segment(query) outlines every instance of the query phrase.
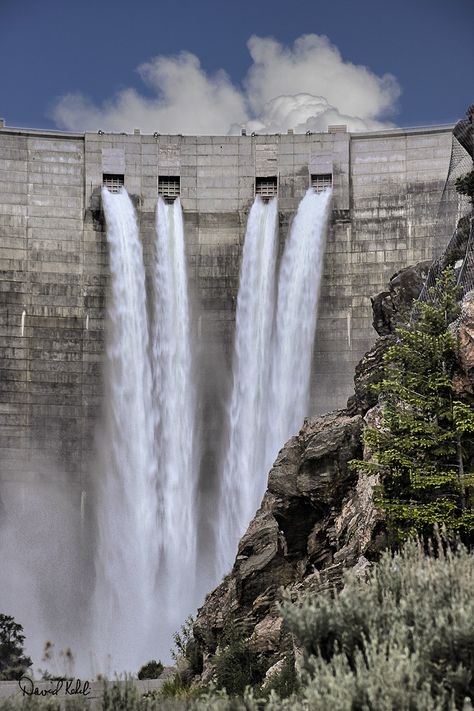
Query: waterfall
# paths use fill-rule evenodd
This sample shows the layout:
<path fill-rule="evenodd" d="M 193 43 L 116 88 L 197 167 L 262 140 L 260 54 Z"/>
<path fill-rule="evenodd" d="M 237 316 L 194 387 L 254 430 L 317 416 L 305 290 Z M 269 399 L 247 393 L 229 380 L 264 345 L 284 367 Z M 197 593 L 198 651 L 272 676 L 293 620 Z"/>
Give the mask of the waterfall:
<path fill-rule="evenodd" d="M 108 308 L 106 396 L 107 404 L 97 499 L 97 527 L 96 586 L 94 603 L 96 638 L 94 647 L 99 669 L 103 667 L 106 652 L 113 653 L 111 671 L 135 671 L 149 658 L 166 656 L 172 635 L 197 604 L 197 464 L 199 460 L 195 431 L 196 400 L 191 359 L 190 321 L 182 211 L 179 199 L 168 205 L 159 197 L 156 213 L 156 235 L 153 280 L 153 307 L 151 337 L 148 333 L 143 255 L 134 208 L 124 189 L 118 194 L 102 191 L 110 253 L 111 290 Z M 300 426 L 308 406 L 311 363 L 324 245 L 324 236 L 331 191 L 317 194 L 310 189 L 299 205 L 284 249 L 276 294 L 276 260 L 278 248 L 278 210 L 276 198 L 266 203 L 257 196 L 249 215 L 243 252 L 237 305 L 232 392 L 229 410 L 228 442 L 216 515 L 218 529 L 217 566 L 221 575 L 234 558 L 237 543 L 261 501 L 266 485 L 267 473 L 279 448 Z"/>
<path fill-rule="evenodd" d="M 161 624 L 170 635 L 178 629 L 197 602 L 195 598 L 196 554 L 196 463 L 198 459 L 194 434 L 195 392 L 192 379 L 189 310 L 182 209 L 179 198 L 169 205 L 159 198 L 156 213 L 156 243 L 154 285 L 155 312 L 152 340 L 152 358 L 155 425 L 158 453 L 160 512 L 160 534 L 161 560 L 159 574 L 159 595 Z"/>
<path fill-rule="evenodd" d="M 266 442 L 266 469 L 270 468 L 279 450 L 288 439 L 298 431 L 308 413 L 312 357 L 317 315 L 317 310 L 325 243 L 325 234 L 332 191 L 329 189 L 317 194 L 311 187 L 300 203 L 286 241 L 279 274 L 276 314 L 276 331 L 272 349 L 271 372 L 271 387 L 269 397 L 269 417 Z"/>
<path fill-rule="evenodd" d="M 125 189 L 116 195 L 103 188 L 102 199 L 107 225 L 107 238 L 109 245 L 111 281 L 107 317 L 105 396 L 106 408 L 104 430 L 102 434 L 97 497 L 97 523 L 96 586 L 94 594 L 94 651 L 99 669 L 104 670 L 106 655 L 112 654 L 110 672 L 136 671 L 139 665 L 153 654 L 152 634 L 156 589 L 155 581 L 158 556 L 156 470 L 152 408 L 152 377 L 148 352 L 149 345 L 143 256 L 134 207 Z"/>
<path fill-rule="evenodd" d="M 225 572 L 234 557 L 237 543 L 259 505 L 266 486 L 266 475 L 263 444 L 269 417 L 268 408 L 268 381 L 271 339 L 274 309 L 275 269 L 278 240 L 278 210 L 276 198 L 266 203 L 257 196 L 249 214 L 243 251 L 237 307 L 234 355 L 233 360 L 233 386 L 229 414 L 229 441 L 224 463 L 218 512 L 218 563 L 219 573 Z"/>
<path fill-rule="evenodd" d="M 287 238 L 279 272 L 278 291 L 275 295 L 275 270 L 278 215 L 276 199 L 266 204 L 257 197 L 249 215 L 244 247 L 237 307 L 232 392 L 229 419 L 229 441 L 224 464 L 219 511 L 218 557 L 219 573 L 226 572 L 234 557 L 237 544 L 260 503 L 265 490 L 268 472 L 279 450 L 288 439 L 297 432 L 308 410 L 312 355 L 316 324 L 318 298 L 324 252 L 325 232 L 332 190 L 316 193 L 310 188 L 300 203 Z"/>

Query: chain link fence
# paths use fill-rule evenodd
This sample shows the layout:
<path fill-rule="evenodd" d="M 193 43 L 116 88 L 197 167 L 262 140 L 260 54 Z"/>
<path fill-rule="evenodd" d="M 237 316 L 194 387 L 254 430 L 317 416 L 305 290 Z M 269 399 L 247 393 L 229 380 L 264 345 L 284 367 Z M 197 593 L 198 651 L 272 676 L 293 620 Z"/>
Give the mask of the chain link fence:
<path fill-rule="evenodd" d="M 459 194 L 456 189 L 455 181 L 473 169 L 474 143 L 474 104 L 467 111 L 468 118 L 458 122 L 453 130 L 451 157 L 447 178 L 443 190 L 437 214 L 434 239 L 434 260 L 431 266 L 425 283 L 418 299 L 425 302 L 432 300 L 433 290 L 442 271 L 448 266 L 454 266 L 461 296 L 474 288 L 474 221 L 473 204 L 468 196 Z M 446 227 L 450 224 L 456 226 L 450 240 L 446 232 Z M 416 320 L 419 310 L 415 307 L 413 311 L 412 320 Z"/>

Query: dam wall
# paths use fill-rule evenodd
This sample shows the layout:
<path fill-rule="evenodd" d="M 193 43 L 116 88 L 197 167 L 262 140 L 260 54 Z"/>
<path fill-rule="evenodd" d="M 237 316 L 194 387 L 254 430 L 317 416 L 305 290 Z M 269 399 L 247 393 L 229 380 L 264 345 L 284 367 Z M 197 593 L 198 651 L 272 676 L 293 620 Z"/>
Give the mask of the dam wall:
<path fill-rule="evenodd" d="M 248 136 L 195 136 L 123 134 L 67 134 L 0 127 L 0 476 L 26 482 L 37 476 L 57 477 L 59 483 L 72 476 L 79 490 L 87 487 L 86 476 L 93 450 L 94 432 L 101 405 L 106 293 L 109 279 L 107 246 L 100 194 L 104 178 L 123 177 L 125 187 L 136 204 L 149 279 L 155 235 L 155 208 L 160 186 L 177 177 L 184 214 L 187 257 L 193 303 L 193 333 L 200 355 L 200 379 L 205 396 L 203 408 L 204 425 L 211 433 L 219 427 L 229 374 L 240 264 L 247 217 L 255 195 L 256 179 L 276 178 L 279 204 L 280 243 L 284 242 L 292 216 L 311 182 L 332 175 L 333 203 L 327 241 L 312 373 L 312 414 L 343 406 L 351 393 L 354 366 L 374 340 L 370 297 L 383 289 L 391 275 L 402 267 L 430 258 L 454 227 L 456 204 L 440 226 L 438 209 L 451 158 L 452 126 L 352 134 L 335 125 L 327 133 Z"/>

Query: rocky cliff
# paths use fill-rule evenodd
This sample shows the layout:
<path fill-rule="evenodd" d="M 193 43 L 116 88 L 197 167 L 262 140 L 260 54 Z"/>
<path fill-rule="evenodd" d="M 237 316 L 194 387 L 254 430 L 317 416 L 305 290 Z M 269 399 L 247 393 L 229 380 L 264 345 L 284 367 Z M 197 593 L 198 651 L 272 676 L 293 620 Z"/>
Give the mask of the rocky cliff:
<path fill-rule="evenodd" d="M 278 611 L 283 589 L 291 596 L 341 584 L 343 571 L 349 567 L 362 571 L 376 558 L 386 543 L 383 516 L 373 505 L 373 492 L 377 477 L 357 474 L 349 467 L 349 460 L 363 456 L 362 431 L 365 423 L 376 424 L 381 412 L 370 386 L 381 377 L 383 353 L 394 338 L 393 331 L 406 317 L 411 303 L 420 293 L 427 271 L 426 265 L 422 264 L 399 273 L 392 278 L 388 291 L 374 299 L 374 319 L 381 337 L 359 363 L 355 376 L 355 391 L 345 409 L 306 420 L 300 432 L 283 447 L 269 475 L 267 489 L 260 507 L 239 544 L 234 566 L 222 583 L 209 594 L 194 623 L 191 645 L 202 682 L 207 683 L 213 676 L 215 655 L 221 650 L 228 630 L 232 628 L 256 650 L 270 676 L 292 648 L 292 640 Z M 459 392 L 468 398 L 474 398 L 474 291 L 463 299 L 461 316 L 452 327 L 459 342 L 457 383 Z"/>
<path fill-rule="evenodd" d="M 268 487 L 260 508 L 240 542 L 235 563 L 231 572 L 207 598 L 197 617 L 194 627 L 194 637 L 203 656 L 204 678 L 212 674 L 212 661 L 224 632 L 232 625 L 252 641 L 254 648 L 272 665 L 291 644 L 277 609 L 282 587 L 295 592 L 303 588 L 317 589 L 324 585 L 339 584 L 344 567 L 358 565 L 364 567 L 376 551 L 377 529 L 381 519 L 372 504 L 373 477 L 358 478 L 347 465 L 350 459 L 362 456 L 361 436 L 363 424 L 363 416 L 340 411 L 307 420 L 298 435 L 291 439 L 281 451 L 269 475 Z"/>

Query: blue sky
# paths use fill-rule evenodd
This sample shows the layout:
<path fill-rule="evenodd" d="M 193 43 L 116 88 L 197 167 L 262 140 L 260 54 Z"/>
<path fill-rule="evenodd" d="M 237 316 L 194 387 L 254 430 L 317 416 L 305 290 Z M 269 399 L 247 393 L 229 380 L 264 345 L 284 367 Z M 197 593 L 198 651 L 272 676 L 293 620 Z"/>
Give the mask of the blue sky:
<path fill-rule="evenodd" d="M 179 124 L 182 113 L 191 114 L 203 99 L 204 105 L 200 119 L 203 130 L 225 132 L 234 114 L 236 124 L 264 130 L 281 129 L 293 122 L 301 128 L 319 128 L 313 114 L 334 123 L 354 120 L 353 127 L 374 127 L 389 122 L 404 126 L 451 122 L 460 118 L 474 98 L 472 71 L 474 64 L 474 4 L 472 0 L 401 0 L 397 2 L 336 0 L 241 0 L 227 3 L 223 0 L 135 1 L 0 0 L 0 113 L 10 126 L 85 128 L 133 129 L 129 122 L 143 123 L 145 131 L 156 122 L 167 130 L 174 126 L 186 133 L 190 122 Z M 347 88 L 332 93 L 324 82 L 312 79 L 326 70 L 322 56 L 330 54 L 335 77 L 345 74 L 342 84 L 351 82 L 351 64 L 369 68 L 368 79 L 362 68 L 357 70 L 362 92 L 347 104 Z M 189 55 L 177 62 L 153 64 L 154 57 L 174 57 L 183 50 L 196 56 L 201 63 L 190 87 L 182 77 L 189 74 Z M 314 40 L 309 47 L 295 49 L 294 41 L 305 34 L 327 35 L 331 50 Z M 299 61 L 306 74 L 292 92 L 291 65 L 298 73 Z M 246 42 L 255 34 L 259 39 L 254 48 L 260 59 L 252 59 Z M 183 84 L 180 97 L 162 86 L 175 82 Z M 269 36 L 278 42 L 269 51 L 261 39 Z M 272 73 L 286 75 L 281 88 Z M 222 68 L 229 76 L 224 80 L 214 74 Z M 364 104 L 375 102 L 364 114 Z M 264 88 L 272 83 L 276 84 L 268 93 Z M 136 68 L 147 63 L 141 74 Z"/>

